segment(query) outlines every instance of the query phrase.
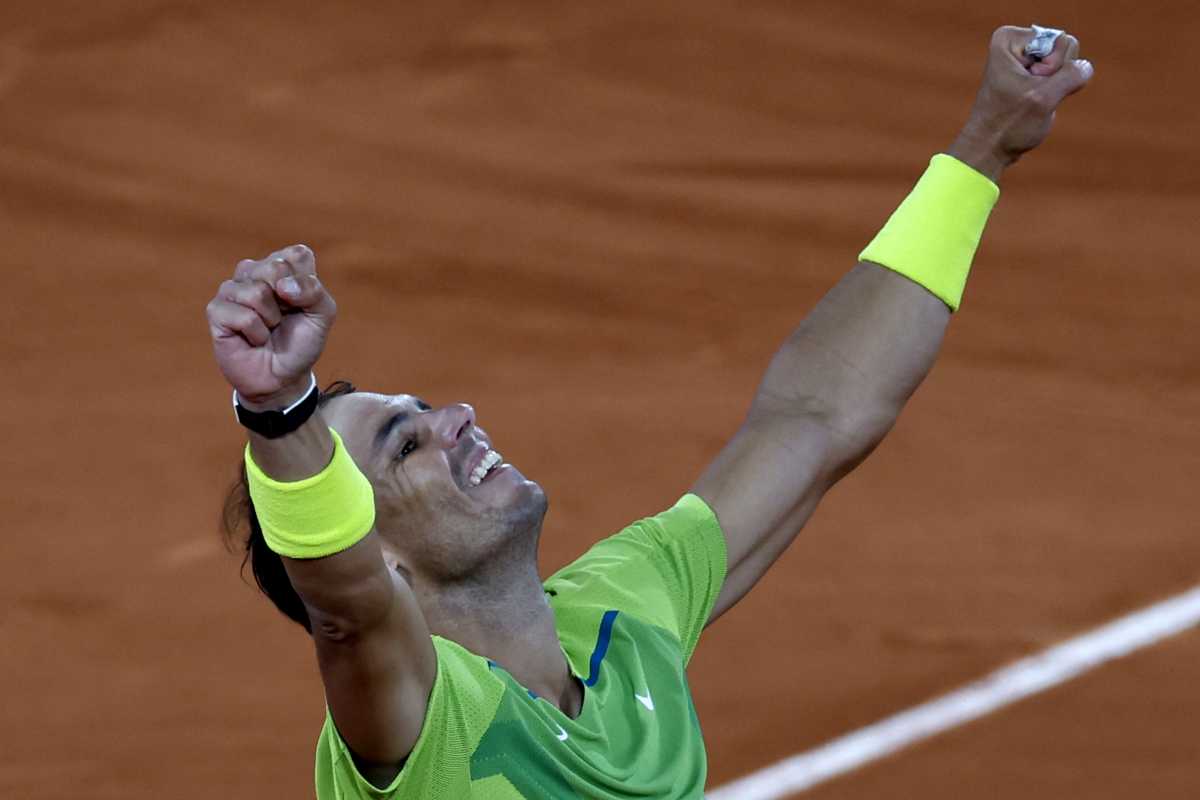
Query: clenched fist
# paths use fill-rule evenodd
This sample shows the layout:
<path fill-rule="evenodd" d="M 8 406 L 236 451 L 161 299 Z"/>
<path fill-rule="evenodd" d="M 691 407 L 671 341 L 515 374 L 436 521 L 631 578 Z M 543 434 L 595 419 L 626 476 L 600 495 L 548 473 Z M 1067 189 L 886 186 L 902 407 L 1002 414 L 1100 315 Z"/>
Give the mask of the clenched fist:
<path fill-rule="evenodd" d="M 1082 89 L 1091 78 L 1094 70 L 1090 62 L 1078 59 L 1079 41 L 1066 33 L 1058 38 L 1051 53 L 1041 60 L 1026 54 L 1024 50 L 1034 37 L 1034 29 L 1006 26 L 993 33 L 983 80 L 965 127 L 949 152 L 994 179 L 1024 153 L 1040 145 L 1049 134 L 1057 108 L 1065 98 Z"/>
<path fill-rule="evenodd" d="M 336 315 L 336 303 L 317 277 L 315 255 L 306 245 L 294 245 L 272 253 L 263 260 L 244 260 L 238 263 L 233 279 L 223 282 L 206 310 L 216 360 L 223 375 L 245 403 L 265 407 L 286 405 L 303 394 L 309 385 L 309 374 L 322 352 Z"/>

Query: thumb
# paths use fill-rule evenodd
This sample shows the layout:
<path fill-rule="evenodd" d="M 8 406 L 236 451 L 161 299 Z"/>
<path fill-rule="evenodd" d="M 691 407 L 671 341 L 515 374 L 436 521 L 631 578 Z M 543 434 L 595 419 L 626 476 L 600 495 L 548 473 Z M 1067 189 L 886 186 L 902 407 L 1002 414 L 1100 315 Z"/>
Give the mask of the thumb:
<path fill-rule="evenodd" d="M 336 304 L 332 296 L 325 288 L 316 274 L 297 274 L 281 278 L 274 285 L 275 291 L 292 307 L 302 310 L 305 314 L 327 320 L 332 320 L 336 313 Z"/>
<path fill-rule="evenodd" d="M 1046 78 L 1043 90 L 1052 107 L 1056 106 L 1068 96 L 1084 88 L 1090 80 L 1094 72 L 1094 68 L 1090 61 L 1083 59 L 1074 59 L 1063 65 L 1057 72 Z"/>

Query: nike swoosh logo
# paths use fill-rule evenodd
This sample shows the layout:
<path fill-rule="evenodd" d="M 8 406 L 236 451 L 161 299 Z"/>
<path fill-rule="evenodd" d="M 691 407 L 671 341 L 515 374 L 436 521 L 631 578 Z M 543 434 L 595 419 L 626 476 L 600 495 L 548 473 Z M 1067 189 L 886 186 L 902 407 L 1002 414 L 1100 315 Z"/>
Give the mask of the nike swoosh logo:
<path fill-rule="evenodd" d="M 566 741 L 568 738 L 568 734 L 562 726 L 555 723 L 559 729 L 559 734 L 556 735 L 556 738 L 560 741 Z"/>
<path fill-rule="evenodd" d="M 644 696 L 635 692 L 635 698 L 644 706 L 649 710 L 654 711 L 654 704 L 650 693 L 648 690 Z"/>

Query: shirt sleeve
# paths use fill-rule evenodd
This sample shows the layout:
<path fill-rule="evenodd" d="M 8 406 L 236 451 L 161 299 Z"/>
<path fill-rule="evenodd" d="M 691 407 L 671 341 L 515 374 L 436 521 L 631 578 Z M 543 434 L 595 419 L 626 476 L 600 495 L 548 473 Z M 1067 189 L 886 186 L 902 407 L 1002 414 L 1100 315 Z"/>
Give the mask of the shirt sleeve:
<path fill-rule="evenodd" d="M 419 738 L 400 772 L 389 786 L 380 788 L 373 785 L 361 775 L 328 710 L 316 749 L 316 792 L 318 800 L 398 800 L 402 798 L 467 797 L 470 793 L 470 756 L 493 718 L 503 692 L 503 685 L 490 674 L 483 659 L 471 654 L 453 642 L 433 636 L 438 668 Z"/>
<path fill-rule="evenodd" d="M 571 591 L 576 601 L 611 607 L 668 630 L 680 640 L 685 664 L 691 657 L 725 579 L 727 564 L 725 539 L 714 513 L 700 497 L 687 493 L 669 510 L 640 520 L 599 543 L 547 581 L 547 589 Z"/>

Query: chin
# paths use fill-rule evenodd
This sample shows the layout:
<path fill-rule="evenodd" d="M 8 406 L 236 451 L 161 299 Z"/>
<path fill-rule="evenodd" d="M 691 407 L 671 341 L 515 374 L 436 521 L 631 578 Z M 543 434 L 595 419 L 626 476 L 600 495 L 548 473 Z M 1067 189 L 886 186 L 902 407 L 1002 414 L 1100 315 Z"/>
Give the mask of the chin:
<path fill-rule="evenodd" d="M 484 483 L 466 492 L 480 514 L 492 518 L 498 530 L 506 531 L 501 537 L 508 540 L 525 532 L 539 533 L 548 505 L 546 495 L 542 487 L 536 482 L 528 479 L 511 465 L 505 465 L 503 473 L 492 475 Z"/>
<path fill-rule="evenodd" d="M 540 484 L 530 480 L 523 480 L 521 484 L 513 493 L 513 500 L 510 506 L 515 515 L 523 520 L 528 524 L 532 523 L 534 527 L 539 528 L 548 508 L 548 500 L 545 493 Z"/>
<path fill-rule="evenodd" d="M 523 479 L 497 497 L 492 497 L 482 516 L 487 520 L 483 527 L 489 534 L 474 540 L 473 552 L 479 559 L 468 571 L 472 573 L 485 569 L 496 569 L 506 565 L 520 564 L 523 568 L 531 563 L 536 570 L 537 551 L 543 520 L 548 507 L 547 498 L 541 486 L 533 481 Z M 462 552 L 456 554 L 456 568 L 462 571 L 464 562 Z"/>

